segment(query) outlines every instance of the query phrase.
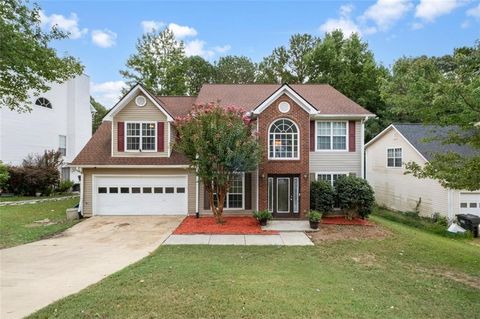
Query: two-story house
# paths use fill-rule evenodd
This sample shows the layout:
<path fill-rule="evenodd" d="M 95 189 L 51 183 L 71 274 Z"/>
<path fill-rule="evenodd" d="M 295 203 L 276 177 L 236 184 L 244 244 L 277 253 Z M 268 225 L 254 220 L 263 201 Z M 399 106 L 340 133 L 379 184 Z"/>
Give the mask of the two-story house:
<path fill-rule="evenodd" d="M 303 218 L 309 209 L 310 182 L 315 179 L 323 179 L 331 182 L 343 175 L 363 176 L 364 123 L 372 114 L 330 86 L 317 84 L 297 85 L 260 84 L 238 85 L 209 84 L 203 86 L 197 97 L 171 96 L 154 96 L 140 85 L 134 87 L 106 115 L 99 129 L 71 164 L 82 171 L 82 187 L 81 210 L 84 216 L 101 215 L 184 215 L 197 212 L 210 214 L 210 205 L 203 186 L 199 183 L 186 158 L 173 149 L 175 117 L 187 114 L 193 105 L 216 102 L 223 106 L 236 105 L 249 111 L 251 119 L 256 123 L 259 141 L 263 148 L 263 160 L 255 171 L 239 174 L 232 182 L 226 201 L 225 214 L 249 214 L 254 210 L 268 209 L 277 218 Z"/>
<path fill-rule="evenodd" d="M 45 150 L 58 150 L 62 153 L 65 164 L 72 161 L 89 140 L 92 134 L 92 111 L 90 103 L 90 78 L 85 75 L 81 75 L 62 83 L 52 83 L 50 89 L 37 96 L 31 96 L 31 111 L 22 113 L 10 110 L 7 105 L 0 107 L 0 160 L 6 164 L 19 165 L 29 154 L 43 154 Z M 78 184 L 80 173 L 65 165 L 61 170 L 63 179 L 70 179 Z"/>

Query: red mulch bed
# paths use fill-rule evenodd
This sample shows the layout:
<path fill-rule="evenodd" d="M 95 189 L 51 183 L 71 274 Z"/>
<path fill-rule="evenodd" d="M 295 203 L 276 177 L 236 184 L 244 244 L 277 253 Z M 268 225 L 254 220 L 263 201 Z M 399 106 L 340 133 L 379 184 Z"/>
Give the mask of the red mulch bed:
<path fill-rule="evenodd" d="M 224 217 L 224 224 L 217 224 L 217 223 L 214 217 L 203 217 L 197 218 L 194 216 L 187 216 L 173 233 L 177 235 L 184 234 L 220 234 L 243 235 L 259 234 L 266 235 L 279 233 L 276 231 L 266 231 L 262 230 L 257 220 L 252 217 Z"/>
<path fill-rule="evenodd" d="M 375 225 L 371 222 L 367 220 L 359 218 L 354 218 L 351 220 L 346 219 L 344 216 L 334 216 L 330 217 L 323 217 L 321 221 L 321 224 L 340 225 L 354 225 L 369 226 L 373 226 Z"/>

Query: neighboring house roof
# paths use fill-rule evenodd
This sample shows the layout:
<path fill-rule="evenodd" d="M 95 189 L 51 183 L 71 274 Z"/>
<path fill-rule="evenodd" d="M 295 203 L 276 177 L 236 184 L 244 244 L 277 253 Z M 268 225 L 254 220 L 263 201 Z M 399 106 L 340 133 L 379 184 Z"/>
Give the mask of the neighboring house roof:
<path fill-rule="evenodd" d="M 172 152 L 170 157 L 111 157 L 111 122 L 103 122 L 89 141 L 76 158 L 72 161 L 71 165 L 76 166 L 99 166 L 144 165 L 188 165 L 189 163 L 187 159 L 181 154 L 175 151 Z"/>
<path fill-rule="evenodd" d="M 196 103 L 199 104 L 219 101 L 221 105 L 234 105 L 242 107 L 250 111 L 260 105 L 280 88 L 282 84 L 204 84 L 200 91 Z M 374 115 L 329 85 L 327 84 L 300 84 L 298 85 L 289 85 L 293 90 L 319 111 L 320 114 L 342 114 L 365 115 Z"/>
<path fill-rule="evenodd" d="M 422 125 L 424 124 L 410 123 L 393 123 L 364 146 L 367 148 L 388 131 L 393 128 L 402 135 L 413 148 L 424 157 L 427 161 L 431 160 L 434 154 L 444 154 L 449 152 L 453 152 L 463 156 L 472 156 L 479 153 L 478 151 L 468 145 L 448 144 L 443 143 L 442 139 L 448 137 L 450 133 L 460 132 L 460 128 L 456 126 Z"/>

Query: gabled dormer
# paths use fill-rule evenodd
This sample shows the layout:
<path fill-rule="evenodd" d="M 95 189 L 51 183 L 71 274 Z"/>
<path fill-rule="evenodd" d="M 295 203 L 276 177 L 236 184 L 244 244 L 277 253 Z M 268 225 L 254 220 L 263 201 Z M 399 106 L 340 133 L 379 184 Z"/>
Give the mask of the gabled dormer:
<path fill-rule="evenodd" d="M 173 118 L 159 100 L 140 85 L 136 85 L 114 106 L 104 118 L 103 121 L 110 121 L 112 124 L 111 135 L 111 147 L 112 157 L 169 157 L 171 153 L 171 135 Z"/>

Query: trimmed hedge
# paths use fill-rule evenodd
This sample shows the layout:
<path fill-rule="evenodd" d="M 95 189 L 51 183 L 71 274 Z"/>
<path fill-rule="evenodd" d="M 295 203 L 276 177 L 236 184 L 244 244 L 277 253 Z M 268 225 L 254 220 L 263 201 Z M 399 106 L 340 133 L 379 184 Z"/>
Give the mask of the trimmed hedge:
<path fill-rule="evenodd" d="M 335 197 L 335 193 L 333 188 L 330 183 L 326 181 L 321 180 L 319 181 L 314 181 L 311 183 L 310 194 L 310 209 L 324 213 L 330 212 L 333 208 Z"/>
<path fill-rule="evenodd" d="M 375 200 L 374 197 L 374 192 L 372 188 L 365 179 L 353 176 L 346 176 L 338 179 L 335 184 L 336 197 L 341 208 L 347 213 L 347 216 L 350 220 L 356 214 L 365 219 L 372 212 Z"/>

